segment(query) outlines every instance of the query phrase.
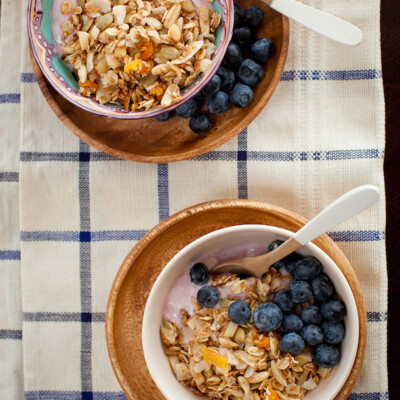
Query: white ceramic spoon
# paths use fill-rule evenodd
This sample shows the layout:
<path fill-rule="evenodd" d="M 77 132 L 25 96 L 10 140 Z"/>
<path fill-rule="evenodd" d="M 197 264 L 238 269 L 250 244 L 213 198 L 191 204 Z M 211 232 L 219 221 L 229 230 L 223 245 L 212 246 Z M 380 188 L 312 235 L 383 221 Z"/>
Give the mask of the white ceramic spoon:
<path fill-rule="evenodd" d="M 237 273 L 242 273 L 260 278 L 268 269 L 271 265 L 300 248 L 329 230 L 359 213 L 377 201 L 379 197 L 379 190 L 373 185 L 365 185 L 354 188 L 340 197 L 332 203 L 311 220 L 280 246 L 268 253 L 263 255 L 230 260 L 224 262 L 212 269 L 212 273 L 222 273 L 226 272 Z"/>
<path fill-rule="evenodd" d="M 362 39 L 362 31 L 356 26 L 333 15 L 316 9 L 307 5 L 301 3 L 295 0 L 261 0 L 272 8 L 282 14 L 316 32 L 340 43 L 352 46 L 358 45 Z"/>

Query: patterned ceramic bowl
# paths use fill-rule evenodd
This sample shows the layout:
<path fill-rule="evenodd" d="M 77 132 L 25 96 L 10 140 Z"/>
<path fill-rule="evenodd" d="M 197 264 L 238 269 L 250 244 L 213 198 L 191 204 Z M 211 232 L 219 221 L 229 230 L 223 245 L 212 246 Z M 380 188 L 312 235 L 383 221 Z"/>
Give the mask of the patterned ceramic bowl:
<path fill-rule="evenodd" d="M 221 23 L 215 35 L 217 48 L 212 58 L 214 62 L 212 68 L 207 72 L 203 74 L 192 84 L 182 92 L 182 100 L 166 108 L 154 107 L 147 111 L 130 111 L 120 106 L 108 103 L 104 105 L 93 99 L 82 96 L 78 93 L 79 87 L 77 79 L 58 55 L 52 29 L 52 19 L 53 4 L 58 4 L 59 0 L 29 0 L 28 11 L 28 32 L 33 54 L 44 75 L 55 89 L 64 97 L 73 104 L 85 110 L 98 115 L 120 119 L 138 119 L 152 117 L 174 109 L 199 93 L 215 73 L 221 63 L 232 35 L 234 19 L 233 0 L 217 0 L 212 3 L 213 8 L 221 14 Z M 200 3 L 202 0 L 195 0 L 194 3 Z"/>

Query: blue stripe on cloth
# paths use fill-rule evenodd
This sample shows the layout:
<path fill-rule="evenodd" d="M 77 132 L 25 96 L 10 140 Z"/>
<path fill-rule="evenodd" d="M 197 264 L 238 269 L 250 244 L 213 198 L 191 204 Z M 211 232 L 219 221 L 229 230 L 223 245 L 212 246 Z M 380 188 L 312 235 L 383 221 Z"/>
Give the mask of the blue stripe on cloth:
<path fill-rule="evenodd" d="M 0 250 L 0 260 L 20 260 L 20 251 L 16 250 Z"/>
<path fill-rule="evenodd" d="M 79 161 L 79 152 L 64 152 L 66 153 L 58 152 L 20 152 L 20 161 L 25 162 L 49 161 Z"/>
<path fill-rule="evenodd" d="M 127 398 L 123 392 L 89 392 L 67 391 L 26 391 L 25 394 L 25 400 L 89 400 L 87 399 L 96 400 L 126 400 Z"/>
<path fill-rule="evenodd" d="M 18 182 L 19 180 L 19 173 L 17 172 L 0 172 L 0 182 Z"/>
<path fill-rule="evenodd" d="M 67 312 L 23 312 L 23 321 L 26 322 L 96 322 L 100 323 L 105 322 L 105 313 L 95 312 L 97 313 L 89 313 Z"/>
<path fill-rule="evenodd" d="M 21 78 L 20 76 L 21 82 L 26 83 L 32 83 L 37 82 L 35 75 L 32 73 L 21 73 Z"/>
<path fill-rule="evenodd" d="M 389 400 L 389 393 L 387 392 L 384 392 L 380 393 L 351 393 L 347 400 Z"/>
<path fill-rule="evenodd" d="M 26 322 L 97 322 L 105 322 L 105 313 L 95 312 L 97 313 L 59 312 L 61 313 L 53 312 L 23 312 L 23 321 Z M 378 322 L 387 321 L 387 312 L 367 312 L 367 318 L 368 322 Z"/>
<path fill-rule="evenodd" d="M 237 159 L 237 152 L 235 151 L 224 151 L 214 150 L 216 151 L 211 151 L 207 153 L 203 154 L 192 159 L 191 161 L 236 161 Z"/>
<path fill-rule="evenodd" d="M 22 338 L 22 331 L 20 330 L 14 330 L 4 329 L 0 329 L 0 339 L 8 339 L 21 340 Z"/>
<path fill-rule="evenodd" d="M 21 231 L 20 236 L 21 241 L 28 242 L 49 241 L 70 242 L 89 241 L 93 242 L 112 241 L 121 241 L 125 240 L 134 241 L 140 240 L 147 232 L 146 230 L 112 230 L 110 231 L 98 231 L 90 232 L 68 231 Z M 385 231 L 366 231 L 355 231 L 329 232 L 329 236 L 335 241 L 349 242 L 378 241 L 385 240 Z M 164 204 L 165 210 L 165 219 L 168 215 L 169 208 L 168 204 Z M 164 193 L 161 197 L 167 196 Z M 1 251 L 0 253 L 0 260 L 1 258 Z M 167 203 L 168 199 L 165 200 Z"/>
<path fill-rule="evenodd" d="M 111 231 L 98 231 L 90 232 L 68 231 L 21 231 L 20 236 L 21 241 L 27 242 L 46 241 L 55 241 L 78 242 L 86 238 L 88 241 L 89 235 L 91 243 L 92 242 L 108 241 L 139 240 L 148 232 L 145 230 L 115 230 Z"/>
<path fill-rule="evenodd" d="M 388 318 L 388 316 L 387 312 L 367 312 L 367 321 L 370 322 L 386 322 Z"/>
<path fill-rule="evenodd" d="M 157 172 L 158 180 L 158 194 L 159 216 L 159 221 L 163 220 L 169 216 L 169 196 L 168 173 L 168 164 L 164 163 L 162 164 L 158 164 Z"/>
<path fill-rule="evenodd" d="M 289 151 L 285 152 L 273 151 L 247 151 L 247 161 L 279 161 L 283 162 L 304 161 L 335 161 L 357 159 L 384 159 L 384 150 L 380 149 L 354 149 L 352 150 L 311 151 L 305 152 L 293 152 Z M 56 161 L 72 161 L 77 162 L 86 160 L 80 160 L 80 155 L 76 152 L 63 153 L 51 152 L 46 153 L 40 152 L 20 152 L 20 161 L 25 162 Z M 236 161 L 238 157 L 237 151 L 212 151 L 192 159 L 192 161 Z M 113 161 L 126 162 L 105 154 L 101 153 L 90 153 L 90 161 Z M 161 170 L 166 167 L 159 167 Z"/>
<path fill-rule="evenodd" d="M 135 240 L 139 240 L 148 232 L 145 230 L 117 230 L 115 231 L 99 231 L 91 233 L 91 238 L 92 242 L 103 241 L 115 241 L 130 240 L 128 241 Z"/>
<path fill-rule="evenodd" d="M 79 198 L 80 220 L 80 262 L 80 286 L 81 314 L 82 322 L 88 322 L 88 315 L 91 315 L 92 307 L 91 267 L 91 260 L 90 205 L 90 187 L 89 183 L 90 149 L 89 145 L 80 140 L 79 149 Z M 92 373 L 92 325 L 89 323 L 81 323 L 81 384 L 83 392 L 91 392 L 93 388 Z"/>
<path fill-rule="evenodd" d="M 292 152 L 290 151 L 286 152 L 264 151 L 249 151 L 247 157 L 249 161 L 323 161 L 332 161 L 356 159 L 384 159 L 384 150 L 374 149 L 354 149 L 352 150 L 340 150 L 322 151 Z"/>
<path fill-rule="evenodd" d="M 237 169 L 238 191 L 238 199 L 248 199 L 248 193 L 247 170 L 247 127 L 238 136 L 238 141 L 237 164 Z"/>
<path fill-rule="evenodd" d="M 361 80 L 382 79 L 382 71 L 375 69 L 368 69 L 366 70 L 340 70 L 334 71 L 312 70 L 306 70 L 284 71 L 281 78 L 281 81 L 293 81 L 297 80 L 318 81 L 348 81 Z"/>
<path fill-rule="evenodd" d="M 98 312 L 94 313 L 63 312 L 23 312 L 23 321 L 26 322 L 90 322 L 101 323 L 105 322 L 105 313 Z M 368 322 L 382 322 L 387 321 L 387 312 L 367 312 L 367 318 Z"/>
<path fill-rule="evenodd" d="M 341 242 L 357 242 L 376 241 L 380 241 L 385 240 L 385 231 L 369 230 L 364 230 L 360 231 L 353 231 L 331 232 L 327 233 L 334 241 Z"/>
<path fill-rule="evenodd" d="M 6 93 L 4 94 L 0 94 L 0 104 L 11 103 L 20 103 L 20 94 L 18 93 Z"/>
<path fill-rule="evenodd" d="M 76 231 L 20 231 L 20 240 L 25 242 L 48 241 L 60 241 L 76 242 L 80 240 L 80 232 Z"/>

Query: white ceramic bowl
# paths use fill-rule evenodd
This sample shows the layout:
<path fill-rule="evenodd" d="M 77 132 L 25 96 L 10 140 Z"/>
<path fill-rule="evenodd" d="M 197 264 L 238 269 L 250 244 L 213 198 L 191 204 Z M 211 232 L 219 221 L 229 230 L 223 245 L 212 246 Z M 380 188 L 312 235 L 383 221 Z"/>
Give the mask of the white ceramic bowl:
<path fill-rule="evenodd" d="M 157 278 L 148 298 L 143 318 L 142 337 L 142 342 L 145 359 L 152 378 L 165 397 L 169 400 L 199 400 L 200 397 L 196 395 L 177 381 L 171 369 L 167 358 L 164 354 L 162 342 L 160 338 L 160 327 L 165 299 L 172 285 L 182 274 L 191 265 L 206 254 L 248 244 L 261 243 L 268 243 L 278 239 L 284 240 L 294 234 L 286 230 L 270 226 L 260 225 L 241 225 L 222 229 L 208 234 L 194 241 L 172 258 Z M 323 270 L 331 279 L 338 294 L 347 306 L 347 314 L 345 318 L 346 334 L 341 346 L 341 361 L 333 370 L 329 378 L 321 381 L 316 389 L 305 396 L 305 400 L 332 400 L 338 394 L 345 382 L 352 368 L 357 351 L 359 336 L 359 323 L 356 304 L 350 287 L 342 273 L 330 257 L 315 245 L 311 243 L 302 248 L 298 252 L 306 256 L 312 255 L 319 259 L 323 266 Z"/>

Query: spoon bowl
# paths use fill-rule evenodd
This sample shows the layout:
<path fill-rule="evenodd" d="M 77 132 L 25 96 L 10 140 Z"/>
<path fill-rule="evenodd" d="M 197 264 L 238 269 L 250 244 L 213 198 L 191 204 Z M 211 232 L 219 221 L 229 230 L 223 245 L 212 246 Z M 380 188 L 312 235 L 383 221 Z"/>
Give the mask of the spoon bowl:
<path fill-rule="evenodd" d="M 260 256 L 235 259 L 224 262 L 213 268 L 213 273 L 240 273 L 261 278 L 271 265 L 287 256 L 329 230 L 359 213 L 370 206 L 378 200 L 380 194 L 378 189 L 372 185 L 364 185 L 355 188 L 346 193 L 333 202 L 297 232 L 294 236 L 290 238 L 281 245 L 271 252 Z"/>

